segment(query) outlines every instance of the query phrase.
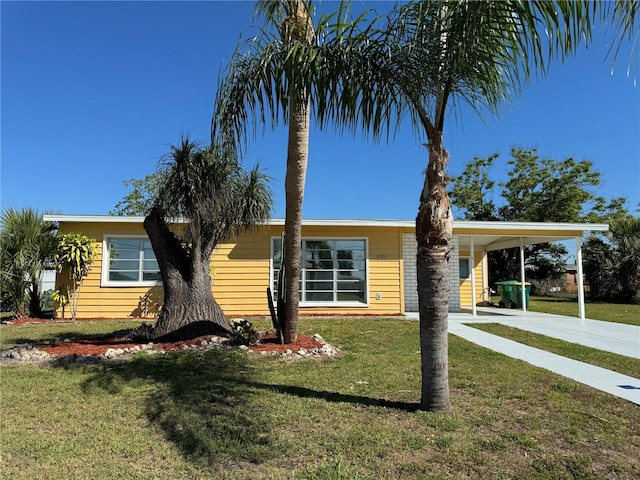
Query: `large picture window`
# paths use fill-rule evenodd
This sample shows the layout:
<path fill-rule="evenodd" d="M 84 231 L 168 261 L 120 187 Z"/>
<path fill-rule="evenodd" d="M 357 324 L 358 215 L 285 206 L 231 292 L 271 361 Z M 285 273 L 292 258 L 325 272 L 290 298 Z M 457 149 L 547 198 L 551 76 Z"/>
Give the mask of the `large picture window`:
<path fill-rule="evenodd" d="M 107 236 L 104 240 L 102 272 L 102 284 L 114 286 L 146 286 L 156 285 L 161 279 L 159 267 L 149 240 L 146 236 L 134 237 Z"/>
<path fill-rule="evenodd" d="M 300 289 L 300 301 L 302 305 L 336 303 L 345 304 L 366 305 L 368 301 L 367 292 L 367 268 L 366 239 L 302 239 L 302 257 Z M 277 291 L 278 274 L 282 266 L 282 239 L 275 236 L 272 240 L 272 257 L 273 261 L 272 278 L 273 293 Z"/>

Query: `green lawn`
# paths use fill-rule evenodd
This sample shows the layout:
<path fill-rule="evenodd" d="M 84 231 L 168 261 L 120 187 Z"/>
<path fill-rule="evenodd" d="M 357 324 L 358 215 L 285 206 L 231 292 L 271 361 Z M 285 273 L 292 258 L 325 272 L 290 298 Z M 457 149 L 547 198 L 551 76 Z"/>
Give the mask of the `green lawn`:
<path fill-rule="evenodd" d="M 587 318 L 592 319 L 615 322 L 640 326 L 640 304 L 624 304 L 598 303 L 586 302 L 585 309 Z M 529 310 L 536 312 L 547 313 L 567 316 L 578 317 L 579 316 L 577 299 L 576 295 L 558 294 L 559 295 L 544 297 L 532 296 L 530 299 L 530 305 Z M 497 304 L 501 297 L 494 296 L 491 300 Z"/>
<path fill-rule="evenodd" d="M 342 350 L 342 357 L 329 360 L 286 361 L 271 357 L 250 357 L 241 351 L 140 355 L 128 362 L 61 368 L 7 366 L 0 368 L 2 414 L 0 418 L 0 477 L 16 479 L 85 478 L 136 479 L 466 479 L 595 479 L 640 477 L 640 409 L 620 399 L 450 336 L 450 381 L 454 412 L 448 415 L 416 412 L 420 384 L 418 322 L 397 319 L 301 319 L 301 332 L 318 333 Z M 112 331 L 123 326 L 117 323 L 100 322 L 45 326 L 2 326 L 0 333 L 3 346 L 35 340 Z"/>

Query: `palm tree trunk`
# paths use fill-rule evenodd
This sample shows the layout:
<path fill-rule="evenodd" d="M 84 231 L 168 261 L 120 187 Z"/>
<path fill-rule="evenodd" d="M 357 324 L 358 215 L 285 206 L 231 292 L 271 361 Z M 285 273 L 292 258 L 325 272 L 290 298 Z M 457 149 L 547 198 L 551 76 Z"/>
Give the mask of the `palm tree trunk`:
<path fill-rule="evenodd" d="M 451 407 L 450 401 L 448 375 L 448 311 L 450 287 L 449 282 L 449 258 L 453 224 L 450 201 L 447 192 L 446 168 L 448 161 L 448 153 L 442 145 L 442 133 L 430 125 L 427 129 L 429 144 L 429 161 L 416 222 L 418 286 L 422 382 L 420 408 L 430 411 L 450 411 Z"/>
<path fill-rule="evenodd" d="M 39 318 L 43 317 L 43 312 L 41 306 L 41 302 L 39 288 L 39 281 L 31 281 L 31 287 L 29 293 L 29 313 L 31 317 L 35 318 Z"/>
<path fill-rule="evenodd" d="M 297 338 L 300 290 L 302 212 L 308 155 L 310 112 L 306 91 L 290 93 L 290 110 L 285 185 L 284 268 L 286 281 L 283 337 L 284 343 L 295 343 Z M 298 1 L 285 6 L 286 16 L 282 30 L 283 35 L 282 39 L 284 43 L 303 42 L 312 43 L 315 32 L 304 2 Z"/>
<path fill-rule="evenodd" d="M 309 127 L 310 117 L 308 103 L 292 102 L 292 107 L 289 122 L 287 161 L 285 184 L 286 204 L 284 250 L 284 263 L 286 283 L 285 296 L 285 323 L 283 335 L 284 343 L 296 343 L 297 337 L 300 287 L 302 211 L 308 155 Z"/>

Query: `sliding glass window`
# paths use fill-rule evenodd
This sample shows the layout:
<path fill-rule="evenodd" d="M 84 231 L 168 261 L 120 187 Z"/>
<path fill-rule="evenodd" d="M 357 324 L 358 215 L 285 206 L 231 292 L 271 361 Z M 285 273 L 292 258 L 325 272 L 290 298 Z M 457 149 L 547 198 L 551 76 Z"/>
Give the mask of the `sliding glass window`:
<path fill-rule="evenodd" d="M 318 304 L 336 303 L 367 304 L 367 270 L 366 251 L 367 247 L 365 239 L 302 239 L 302 263 L 300 289 L 300 300 L 302 304 Z M 273 292 L 277 291 L 278 275 L 282 265 L 282 239 L 275 236 L 272 240 L 272 258 L 273 262 L 272 275 Z"/>

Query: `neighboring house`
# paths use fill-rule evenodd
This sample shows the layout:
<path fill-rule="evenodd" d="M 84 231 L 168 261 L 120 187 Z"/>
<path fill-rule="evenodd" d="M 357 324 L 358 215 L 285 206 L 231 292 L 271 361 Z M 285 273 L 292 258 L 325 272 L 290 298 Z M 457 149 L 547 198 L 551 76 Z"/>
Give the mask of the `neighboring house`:
<path fill-rule="evenodd" d="M 568 292 L 575 293 L 578 289 L 578 269 L 577 265 L 573 264 L 566 264 L 565 269 L 565 290 Z M 583 288 L 585 292 L 589 292 L 589 286 L 587 283 L 583 283 Z M 583 277 L 584 280 L 584 274 Z"/>
<path fill-rule="evenodd" d="M 300 309 L 300 315 L 399 315 L 418 311 L 416 276 L 416 246 L 414 222 L 386 220 L 304 220 L 302 230 L 303 264 Z M 143 228 L 143 217 L 65 215 L 46 215 L 45 220 L 58 222 L 60 233 L 79 232 L 97 240 L 96 256 L 82 287 L 77 314 L 81 318 L 101 317 L 114 318 L 150 316 L 157 313 L 162 303 L 162 289 L 158 267 L 151 245 Z M 453 249 L 450 261 L 451 287 L 449 306 L 451 312 L 470 307 L 475 312 L 475 306 L 488 298 L 487 251 L 533 244 L 575 238 L 579 250 L 580 239 L 586 231 L 606 231 L 607 225 L 546 223 L 471 222 L 457 220 L 454 224 Z M 284 220 L 274 219 L 254 230 L 215 248 L 211 266 L 214 296 L 229 317 L 269 315 L 266 287 L 275 288 L 280 261 Z"/>

